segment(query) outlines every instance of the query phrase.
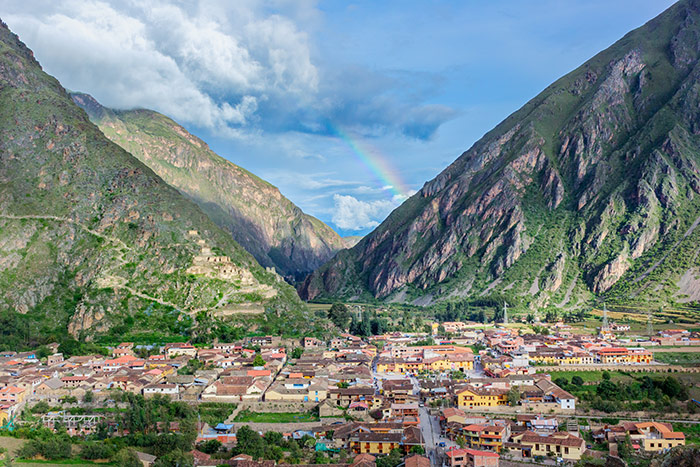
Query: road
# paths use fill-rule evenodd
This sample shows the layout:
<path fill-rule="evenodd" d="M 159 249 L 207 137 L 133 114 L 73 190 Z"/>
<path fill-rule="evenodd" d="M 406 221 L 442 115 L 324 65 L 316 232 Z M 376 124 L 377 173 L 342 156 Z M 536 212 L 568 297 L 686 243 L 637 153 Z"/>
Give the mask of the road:
<path fill-rule="evenodd" d="M 426 455 L 430 460 L 432 466 L 441 466 L 443 459 L 445 450 L 457 445 L 448 439 L 441 437 L 439 421 L 437 417 L 430 415 L 429 409 L 421 406 L 419 414 L 419 424 L 425 445 Z M 376 372 L 376 366 L 373 365 L 372 372 L 375 390 L 378 392 L 382 390 L 383 381 L 397 379 L 410 379 L 413 384 L 413 395 L 419 395 L 420 391 L 420 386 L 417 378 L 398 374 L 381 374 Z"/>

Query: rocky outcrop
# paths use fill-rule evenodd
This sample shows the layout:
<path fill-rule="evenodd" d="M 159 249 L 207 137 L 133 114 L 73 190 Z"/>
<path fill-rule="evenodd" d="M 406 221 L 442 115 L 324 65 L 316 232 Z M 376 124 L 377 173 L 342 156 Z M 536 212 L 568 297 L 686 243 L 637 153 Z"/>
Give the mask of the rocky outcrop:
<path fill-rule="evenodd" d="M 301 278 L 321 265 L 341 249 L 348 247 L 345 240 L 323 222 L 306 214 L 281 194 L 277 188 L 238 166 L 215 154 L 207 144 L 164 115 L 148 110 L 117 111 L 103 107 L 90 95 L 73 93 L 73 100 L 86 111 L 92 120 L 106 136 L 139 159 L 172 186 L 190 198 L 221 227 L 226 230 L 264 266 L 273 267 L 291 281 Z M 350 247 L 357 242 L 350 239 Z"/>
<path fill-rule="evenodd" d="M 306 280 L 299 290 L 305 298 L 355 295 L 389 299 L 400 289 L 408 301 L 423 293 L 435 299 L 453 297 L 468 284 L 471 297 L 505 296 L 522 305 L 545 304 L 553 297 L 555 303 L 574 303 L 598 293 L 623 300 L 630 295 L 630 282 L 645 300 L 664 300 L 684 271 L 696 264 L 683 256 L 687 244 L 699 234 L 690 228 L 700 212 L 699 179 L 700 149 L 700 0 L 683 0 L 556 82 L 492 130 L 394 212 L 380 226 L 349 251 L 335 257 Z M 657 258 L 663 258 L 653 273 L 642 274 Z"/>

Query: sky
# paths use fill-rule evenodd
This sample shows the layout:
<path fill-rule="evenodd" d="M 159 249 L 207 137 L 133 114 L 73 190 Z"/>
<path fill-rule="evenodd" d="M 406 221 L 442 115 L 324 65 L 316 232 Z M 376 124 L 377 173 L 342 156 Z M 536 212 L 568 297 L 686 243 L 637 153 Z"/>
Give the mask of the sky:
<path fill-rule="evenodd" d="M 283 194 L 308 213 L 324 221 L 342 235 L 366 235 L 398 205 L 446 167 L 488 131 L 551 83 L 672 5 L 672 0 L 494 0 L 434 1 L 194 0 L 82 0 L 0 0 L 0 16 L 29 47 L 47 72 L 57 77 L 67 89 L 89 93 L 104 105 L 115 108 L 151 108 L 167 115 L 207 142 L 215 152 L 277 186 Z"/>

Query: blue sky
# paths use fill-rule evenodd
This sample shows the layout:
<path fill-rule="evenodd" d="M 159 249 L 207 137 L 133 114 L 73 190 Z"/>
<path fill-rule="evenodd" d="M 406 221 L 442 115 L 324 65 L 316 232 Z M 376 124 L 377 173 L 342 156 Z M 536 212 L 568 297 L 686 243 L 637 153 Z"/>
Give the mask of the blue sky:
<path fill-rule="evenodd" d="M 0 15 L 33 51 L 46 70 L 71 89 L 90 93 L 105 105 L 118 108 L 148 107 L 167 114 L 209 143 L 216 152 L 278 186 L 285 196 L 344 235 L 365 235 L 404 199 L 447 166 L 481 136 L 555 80 L 675 3 L 669 0 L 503 1 L 378 1 L 247 0 L 153 1 L 35 0 L 27 2 L 0 0 Z"/>

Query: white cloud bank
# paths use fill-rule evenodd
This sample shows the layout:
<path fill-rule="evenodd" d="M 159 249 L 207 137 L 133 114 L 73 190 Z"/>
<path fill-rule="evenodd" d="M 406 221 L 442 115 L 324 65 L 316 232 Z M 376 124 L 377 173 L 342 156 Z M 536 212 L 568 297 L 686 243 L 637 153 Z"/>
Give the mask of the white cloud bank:
<path fill-rule="evenodd" d="M 264 12 L 259 2 L 230 2 L 204 1 L 186 3 L 151 0 L 147 2 L 125 1 L 67 1 L 55 2 L 1 2 L 3 18 L 36 53 L 43 66 L 51 73 L 58 75 L 64 85 L 73 90 L 90 92 L 103 104 L 119 108 L 144 107 L 156 109 L 179 121 L 217 130 L 223 134 L 234 134 L 253 119 L 260 103 L 282 95 L 304 99 L 314 93 L 318 85 L 318 71 L 311 61 L 307 36 L 291 20 Z"/>
<path fill-rule="evenodd" d="M 333 198 L 334 204 L 334 210 L 332 218 L 333 223 L 342 230 L 352 230 L 356 231 L 375 228 L 398 206 L 407 198 L 400 196 L 395 196 L 390 200 L 381 200 L 363 201 L 349 195 L 334 194 Z"/>

